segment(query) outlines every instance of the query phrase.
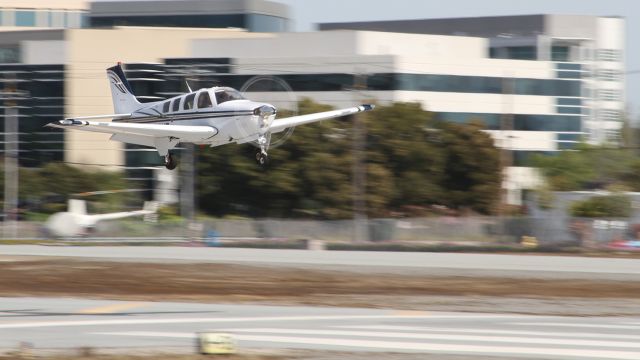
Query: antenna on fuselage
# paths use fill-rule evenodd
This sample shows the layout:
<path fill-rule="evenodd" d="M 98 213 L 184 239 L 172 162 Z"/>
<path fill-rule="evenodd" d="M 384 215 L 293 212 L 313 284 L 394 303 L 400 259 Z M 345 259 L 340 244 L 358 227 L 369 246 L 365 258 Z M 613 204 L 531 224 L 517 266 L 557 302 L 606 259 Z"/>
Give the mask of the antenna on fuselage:
<path fill-rule="evenodd" d="M 189 81 L 185 79 L 185 83 L 187 87 L 188 91 L 189 92 L 193 92 L 188 82 Z"/>

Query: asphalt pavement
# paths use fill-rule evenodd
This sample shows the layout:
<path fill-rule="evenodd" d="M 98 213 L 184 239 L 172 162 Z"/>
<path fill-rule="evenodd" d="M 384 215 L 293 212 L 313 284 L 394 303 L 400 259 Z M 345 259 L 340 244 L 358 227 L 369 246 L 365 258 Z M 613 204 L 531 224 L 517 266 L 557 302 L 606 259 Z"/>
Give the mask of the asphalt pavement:
<path fill-rule="evenodd" d="M 1 245 L 0 256 L 25 256 L 74 257 L 89 259 L 128 261 L 199 262 L 247 264 L 278 266 L 293 266 L 342 270 L 360 271 L 398 272 L 440 275 L 507 276 L 513 277 L 574 278 L 631 280 L 640 281 L 640 259 L 626 259 L 561 256 L 441 253 L 411 252 L 343 251 L 324 251 L 222 248 L 209 247 L 139 246 L 50 246 L 28 245 Z"/>
<path fill-rule="evenodd" d="M 374 359 L 376 353 L 407 353 L 469 355 L 482 359 L 492 356 L 504 356 L 510 359 L 640 359 L 640 317 L 600 317 L 596 318 L 408 311 L 344 308 L 299 307 L 159 302 L 136 302 L 51 298 L 0 298 L 0 352 L 14 349 L 22 342 L 28 342 L 37 351 L 83 347 L 91 347 L 100 351 L 117 349 L 140 350 L 167 350 L 185 353 L 195 352 L 195 334 L 206 331 L 231 333 L 240 351 L 263 349 L 311 349 L 327 351 L 371 352 Z"/>

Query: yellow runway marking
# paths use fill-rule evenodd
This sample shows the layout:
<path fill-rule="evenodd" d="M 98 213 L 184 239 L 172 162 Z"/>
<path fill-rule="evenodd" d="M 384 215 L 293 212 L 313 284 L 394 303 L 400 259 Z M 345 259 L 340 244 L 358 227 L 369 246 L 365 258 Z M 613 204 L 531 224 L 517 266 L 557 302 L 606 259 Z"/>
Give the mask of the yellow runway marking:
<path fill-rule="evenodd" d="M 394 311 L 393 310 L 392 315 L 403 316 L 424 316 L 428 315 L 428 313 L 424 311 L 403 310 L 402 310 L 398 310 L 400 311 Z"/>
<path fill-rule="evenodd" d="M 145 306 L 149 303 L 141 302 L 128 302 L 126 303 L 119 303 L 97 307 L 89 308 L 77 311 L 77 313 L 82 314 L 106 314 L 115 313 L 119 311 L 127 310 L 144 306 Z"/>

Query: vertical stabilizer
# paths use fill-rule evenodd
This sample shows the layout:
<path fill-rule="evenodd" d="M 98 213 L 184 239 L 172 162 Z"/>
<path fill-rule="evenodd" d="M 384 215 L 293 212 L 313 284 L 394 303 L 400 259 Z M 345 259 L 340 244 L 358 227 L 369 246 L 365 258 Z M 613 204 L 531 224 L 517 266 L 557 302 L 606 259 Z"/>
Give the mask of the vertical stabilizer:
<path fill-rule="evenodd" d="M 66 210 L 70 213 L 81 215 L 86 215 L 86 203 L 84 200 L 74 199 L 69 199 L 68 202 L 68 210 Z"/>
<path fill-rule="evenodd" d="M 110 84 L 115 114 L 124 114 L 131 113 L 141 107 L 141 105 L 136 98 L 120 64 L 107 69 L 107 73 Z"/>

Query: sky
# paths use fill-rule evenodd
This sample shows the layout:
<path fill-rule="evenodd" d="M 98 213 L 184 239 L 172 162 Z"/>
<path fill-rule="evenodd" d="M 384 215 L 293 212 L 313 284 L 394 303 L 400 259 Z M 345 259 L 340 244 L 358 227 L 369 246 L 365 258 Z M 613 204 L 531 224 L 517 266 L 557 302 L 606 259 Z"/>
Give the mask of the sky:
<path fill-rule="evenodd" d="M 630 112 L 636 120 L 640 115 L 640 45 L 635 34 L 640 34 L 640 1 L 636 0 L 538 0 L 532 1 L 516 0 L 360 0 L 270 0 L 290 5 L 293 23 L 292 31 L 315 31 L 315 23 L 332 22 L 388 20 L 482 16 L 532 14 L 555 14 L 621 16 L 626 18 L 626 63 L 627 71 L 639 71 L 627 75 L 627 98 Z"/>

